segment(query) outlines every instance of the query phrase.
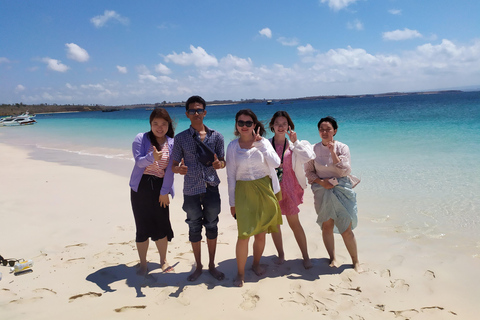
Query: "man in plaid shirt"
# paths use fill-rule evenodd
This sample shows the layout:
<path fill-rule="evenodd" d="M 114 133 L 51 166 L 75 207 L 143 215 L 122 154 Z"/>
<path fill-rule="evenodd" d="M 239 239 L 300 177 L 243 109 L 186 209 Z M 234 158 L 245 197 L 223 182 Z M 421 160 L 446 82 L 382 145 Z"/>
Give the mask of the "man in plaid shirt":
<path fill-rule="evenodd" d="M 172 172 L 184 175 L 184 200 L 183 209 L 187 215 L 186 221 L 189 226 L 189 239 L 191 243 L 196 263 L 196 270 L 188 277 L 188 281 L 194 281 L 202 274 L 201 251 L 202 227 L 205 226 L 209 256 L 209 272 L 217 279 L 222 281 L 225 277 L 223 273 L 216 269 L 214 260 L 216 250 L 218 231 L 217 225 L 219 220 L 218 216 L 221 210 L 220 196 L 218 186 L 220 182 L 216 170 L 225 168 L 224 151 L 224 138 L 220 133 L 205 126 L 203 120 L 207 113 L 205 100 L 199 96 L 191 96 L 186 103 L 186 115 L 191 121 L 190 128 L 176 135 L 172 155 L 173 163 Z M 201 141 L 215 153 L 214 160 L 211 166 L 206 166 L 198 160 L 196 138 Z"/>

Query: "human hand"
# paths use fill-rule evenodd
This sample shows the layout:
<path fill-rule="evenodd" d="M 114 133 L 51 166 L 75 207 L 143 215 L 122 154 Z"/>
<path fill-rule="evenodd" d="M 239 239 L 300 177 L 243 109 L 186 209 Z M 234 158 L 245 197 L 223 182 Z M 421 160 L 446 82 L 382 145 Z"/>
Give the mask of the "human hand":
<path fill-rule="evenodd" d="M 291 142 L 294 143 L 297 141 L 297 136 L 296 132 L 292 130 L 290 126 L 289 127 L 287 132 L 287 136 L 288 135 Z"/>
<path fill-rule="evenodd" d="M 263 138 L 262 137 L 260 134 L 260 125 L 255 133 L 255 131 L 252 132 L 252 134 L 254 138 L 254 142 L 259 141 Z"/>
<path fill-rule="evenodd" d="M 184 164 L 184 160 L 182 157 L 181 162 L 177 168 L 177 173 L 178 173 L 182 175 L 186 175 L 188 171 L 188 167 Z"/>
<path fill-rule="evenodd" d="M 236 220 L 236 211 L 235 207 L 230 207 L 230 209 L 232 217 L 234 217 Z"/>
<path fill-rule="evenodd" d="M 169 199 L 168 194 L 164 195 L 160 195 L 159 198 L 159 202 L 161 207 L 166 208 L 169 204 L 170 203 Z"/>
<path fill-rule="evenodd" d="M 334 151 L 334 146 L 335 142 L 334 141 L 330 141 L 327 145 L 327 147 L 332 154 Z"/>
<path fill-rule="evenodd" d="M 153 152 L 154 160 L 157 161 L 161 160 L 163 153 L 162 151 L 158 151 L 154 145 L 153 148 Z"/>
<path fill-rule="evenodd" d="M 216 154 L 214 154 L 214 160 L 212 164 L 212 166 L 215 168 L 213 169 L 219 170 L 217 169 L 222 169 L 223 167 L 222 161 L 219 160 Z"/>
<path fill-rule="evenodd" d="M 320 185 L 326 189 L 329 190 L 329 189 L 333 189 L 334 187 L 335 186 L 331 184 L 328 180 L 320 179 L 316 179 L 314 182 Z"/>

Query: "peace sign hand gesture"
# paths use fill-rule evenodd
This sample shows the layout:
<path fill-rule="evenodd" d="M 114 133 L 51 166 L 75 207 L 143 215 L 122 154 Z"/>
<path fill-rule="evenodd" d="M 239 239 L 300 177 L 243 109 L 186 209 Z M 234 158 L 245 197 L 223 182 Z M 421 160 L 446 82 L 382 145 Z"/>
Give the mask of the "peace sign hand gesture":
<path fill-rule="evenodd" d="M 254 138 L 254 142 L 262 140 L 262 136 L 260 134 L 260 125 L 257 129 L 257 131 L 252 132 L 252 134 Z"/>
<path fill-rule="evenodd" d="M 297 141 L 297 136 L 296 132 L 292 130 L 290 126 L 289 127 L 287 133 L 291 142 L 294 143 Z"/>

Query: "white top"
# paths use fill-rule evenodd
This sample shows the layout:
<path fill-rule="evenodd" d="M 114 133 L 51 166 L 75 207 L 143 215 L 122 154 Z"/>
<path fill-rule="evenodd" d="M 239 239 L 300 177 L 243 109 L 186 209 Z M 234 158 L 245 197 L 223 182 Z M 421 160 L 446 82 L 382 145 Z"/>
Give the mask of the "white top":
<path fill-rule="evenodd" d="M 314 145 L 314 151 L 316 155 L 315 159 L 310 161 L 305 164 L 305 171 L 307 179 L 311 183 L 318 178 L 323 179 L 328 179 L 334 177 L 338 178 L 348 176 L 351 171 L 351 163 L 349 147 L 345 144 L 338 141 L 334 141 L 334 150 L 341 162 L 334 164 L 329 149 L 320 142 Z"/>
<path fill-rule="evenodd" d="M 315 159 L 315 154 L 312 145 L 306 140 L 299 140 L 297 139 L 294 144 L 288 141 L 289 148 L 292 152 L 292 164 L 297 180 L 302 188 L 306 189 L 307 185 L 307 181 L 304 169 L 304 164 L 310 160 Z M 268 140 L 272 141 L 273 138 Z"/>
<path fill-rule="evenodd" d="M 248 149 L 241 149 L 237 139 L 230 142 L 227 148 L 226 159 L 227 179 L 228 183 L 229 203 L 231 207 L 235 207 L 235 191 L 236 181 L 250 181 L 259 179 L 269 175 L 272 179 L 272 186 L 275 194 L 280 191 L 280 186 L 275 169 L 280 165 L 281 161 L 276 152 L 269 141 L 263 137 L 262 140 L 254 142 L 252 148 Z"/>

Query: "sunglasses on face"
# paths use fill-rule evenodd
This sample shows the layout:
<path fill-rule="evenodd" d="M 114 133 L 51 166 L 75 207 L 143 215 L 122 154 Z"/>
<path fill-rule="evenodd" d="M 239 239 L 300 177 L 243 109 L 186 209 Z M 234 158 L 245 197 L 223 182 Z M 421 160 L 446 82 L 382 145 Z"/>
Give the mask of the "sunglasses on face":
<path fill-rule="evenodd" d="M 0 262 L 3 266 L 7 266 L 7 264 L 12 267 L 14 266 L 17 261 L 20 261 L 16 259 L 4 259 L 4 258 L 0 256 Z"/>
<path fill-rule="evenodd" d="M 250 127 L 252 127 L 253 123 L 253 121 L 248 121 L 238 120 L 237 123 L 238 126 L 241 127 L 245 126 Z"/>
<path fill-rule="evenodd" d="M 188 112 L 187 113 L 190 115 L 192 115 L 196 114 L 200 115 L 204 114 L 205 110 L 206 109 L 190 109 L 186 111 Z"/>

